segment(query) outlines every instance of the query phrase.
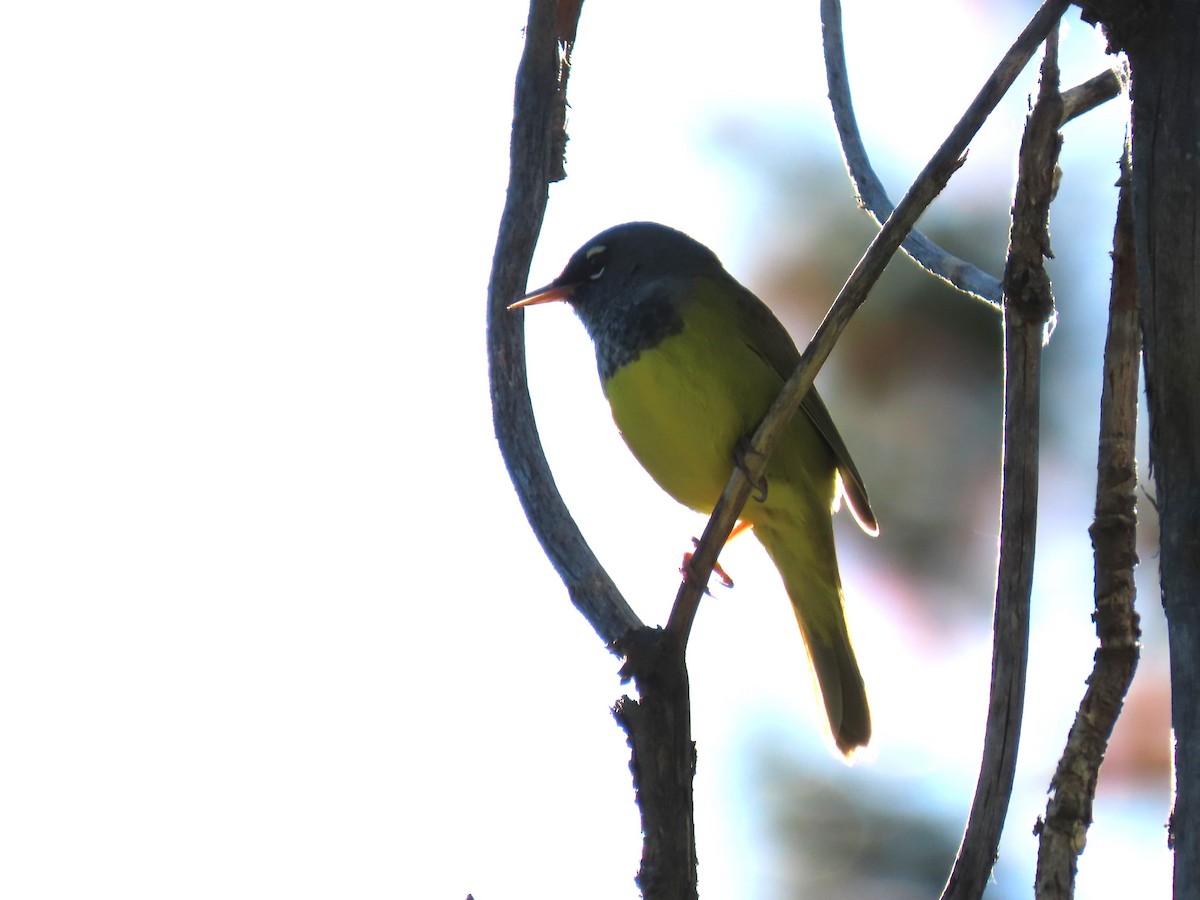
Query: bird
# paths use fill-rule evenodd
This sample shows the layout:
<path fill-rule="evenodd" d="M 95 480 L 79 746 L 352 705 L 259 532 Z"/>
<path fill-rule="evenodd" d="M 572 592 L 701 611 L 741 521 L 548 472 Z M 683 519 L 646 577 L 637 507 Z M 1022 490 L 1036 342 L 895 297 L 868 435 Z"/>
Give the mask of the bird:
<path fill-rule="evenodd" d="M 594 345 L 598 373 L 616 425 L 628 448 L 656 483 L 677 502 L 710 515 L 735 465 L 742 466 L 748 441 L 801 357 L 794 341 L 767 305 L 729 274 L 712 250 L 681 231 L 653 222 L 629 222 L 605 230 L 578 248 L 553 282 L 514 301 L 509 310 L 563 300 L 575 311 Z M 767 463 L 764 479 L 741 513 L 740 524 L 751 528 L 782 577 L 816 678 L 834 744 L 847 759 L 870 741 L 872 726 L 865 686 L 849 636 L 831 518 L 843 497 L 862 530 L 874 536 L 879 529 L 861 476 L 816 389 L 811 388 Z"/>

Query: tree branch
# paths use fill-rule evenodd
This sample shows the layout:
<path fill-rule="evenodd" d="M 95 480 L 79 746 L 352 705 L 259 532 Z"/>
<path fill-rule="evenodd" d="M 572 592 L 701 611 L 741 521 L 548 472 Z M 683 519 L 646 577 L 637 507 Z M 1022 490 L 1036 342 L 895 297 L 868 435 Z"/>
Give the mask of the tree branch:
<path fill-rule="evenodd" d="M 1172 732 L 1174 741 L 1174 795 L 1167 842 L 1174 851 L 1174 896 L 1196 896 L 1200 882 L 1200 702 L 1200 550 L 1200 391 L 1200 314 L 1200 215 L 1197 210 L 1200 176 L 1196 163 L 1200 93 L 1200 31 L 1197 27 L 1197 0 L 1170 0 L 1133 4 L 1112 0 L 1082 1 L 1085 21 L 1101 21 L 1111 50 L 1123 49 L 1128 54 L 1131 76 L 1132 139 L 1132 200 L 1146 401 L 1150 438 L 1150 470 L 1155 482 L 1160 535 L 1159 580 L 1170 646 Z"/>
<path fill-rule="evenodd" d="M 653 667 L 636 675 L 640 699 L 623 696 L 612 710 L 616 719 L 628 735 L 632 770 L 644 837 L 642 858 L 636 882 L 646 900 L 697 900 L 698 880 L 694 824 L 693 785 L 696 763 L 695 746 L 691 738 L 689 685 L 682 644 L 666 638 L 664 631 L 648 629 L 638 634 L 654 644 Z"/>
<path fill-rule="evenodd" d="M 1028 651 L 1029 615 L 1037 521 L 1039 424 L 1040 354 L 1053 316 L 1053 298 L 1043 259 L 1050 256 L 1047 212 L 1056 188 L 1056 165 L 1062 137 L 1058 134 L 1062 108 L 1057 61 L 1057 24 L 1047 38 L 1038 99 L 1028 118 L 1020 152 L 1009 249 L 1004 278 L 1005 384 L 1004 451 L 999 564 L 993 631 L 993 659 L 989 704 L 980 773 L 967 826 L 952 873 L 942 894 L 943 900 L 981 897 L 992 869 L 1012 790 L 1022 717 Z"/>
<path fill-rule="evenodd" d="M 1105 71 L 1075 87 L 1063 92 L 1063 114 L 1062 125 L 1090 111 L 1114 98 L 1127 89 L 1129 80 L 1128 66 L 1124 64 Z"/>
<path fill-rule="evenodd" d="M 1140 345 L 1128 148 L 1121 158 L 1121 178 L 1114 241 L 1112 283 L 1102 391 L 1095 518 L 1090 528 L 1095 560 L 1095 622 L 1099 644 L 1088 685 L 1051 784 L 1045 819 L 1039 819 L 1035 832 L 1040 835 L 1035 887 L 1037 900 L 1069 900 L 1073 897 L 1077 865 L 1090 826 L 1099 770 L 1139 659 L 1140 622 L 1134 609 L 1136 550 L 1136 498 L 1137 472 L 1135 450 Z"/>
<path fill-rule="evenodd" d="M 872 166 L 858 127 L 852 103 L 845 53 L 840 0 L 822 0 L 820 8 L 823 31 L 823 51 L 830 102 L 847 170 L 861 206 L 880 224 L 891 215 L 894 207 Z M 1001 288 L 998 280 L 969 263 L 943 250 L 919 231 L 915 230 L 904 240 L 903 249 L 911 258 L 928 271 L 964 291 L 986 301 L 999 308 L 1001 300 Z M 1028 60 L 1027 55 L 1016 68 L 1014 75 L 1022 69 Z"/>
<path fill-rule="evenodd" d="M 525 46 L 516 79 L 508 193 L 500 224 L 488 292 L 487 341 L 494 428 L 504 461 L 533 531 L 566 586 L 571 600 L 609 647 L 631 630 L 643 627 L 585 541 L 555 486 L 537 432 L 527 386 L 523 312 L 508 312 L 506 306 L 523 291 L 547 203 L 549 182 L 561 179 L 569 52 L 575 33 L 580 5 L 549 0 L 531 0 Z"/>
<path fill-rule="evenodd" d="M 611 650 L 643 659 L 637 648 L 653 647 L 654 666 L 635 673 L 641 699 L 622 697 L 613 712 L 628 736 L 632 753 L 631 766 L 644 837 L 642 865 L 637 880 L 647 900 L 695 900 L 697 879 L 691 790 L 696 757 L 690 735 L 690 701 L 682 648 L 674 642 L 664 648 L 663 631 L 645 628 L 594 556 L 557 491 L 538 437 L 528 391 L 524 344 L 524 312 L 508 312 L 507 305 L 522 292 L 546 206 L 549 183 L 563 177 L 567 75 L 580 7 L 578 0 L 531 0 L 525 47 L 516 80 L 509 186 L 494 255 L 487 310 L 487 338 L 494 425 L 501 452 L 530 524 L 577 607 Z"/>
<path fill-rule="evenodd" d="M 825 63 L 830 100 L 846 166 L 860 205 L 879 223 L 892 213 L 893 205 L 871 164 L 854 113 L 845 58 L 840 1 L 822 0 L 821 9 Z M 1000 308 L 1003 289 L 998 279 L 943 249 L 920 231 L 914 230 L 905 241 L 902 248 L 913 260 L 932 274 L 962 291 Z M 1115 96 L 1125 87 L 1127 80 L 1122 69 L 1111 69 L 1064 93 L 1064 123 L 1092 109 Z M 1013 77 L 1023 69 L 1038 43 L 1033 41 L 1024 57 L 1014 57 Z"/>

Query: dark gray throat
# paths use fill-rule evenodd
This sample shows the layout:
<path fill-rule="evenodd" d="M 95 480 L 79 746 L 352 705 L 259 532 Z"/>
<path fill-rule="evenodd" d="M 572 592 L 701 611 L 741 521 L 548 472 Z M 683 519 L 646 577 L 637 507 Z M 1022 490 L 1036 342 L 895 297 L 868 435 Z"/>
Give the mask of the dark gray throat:
<path fill-rule="evenodd" d="M 634 292 L 624 292 L 615 295 L 581 296 L 573 304 L 595 346 L 598 370 L 602 382 L 606 382 L 619 369 L 637 359 L 643 351 L 654 348 L 665 339 L 682 331 L 683 321 L 679 302 L 666 285 L 652 283 L 640 285 Z"/>

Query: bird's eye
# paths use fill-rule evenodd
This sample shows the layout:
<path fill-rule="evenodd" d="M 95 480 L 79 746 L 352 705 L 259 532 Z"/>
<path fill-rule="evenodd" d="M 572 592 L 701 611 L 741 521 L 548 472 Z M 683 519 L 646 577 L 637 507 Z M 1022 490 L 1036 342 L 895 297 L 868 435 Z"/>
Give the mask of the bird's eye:
<path fill-rule="evenodd" d="M 603 245 L 597 245 L 588 249 L 585 258 L 590 280 L 598 280 L 603 274 L 605 270 L 607 257 L 607 248 Z"/>

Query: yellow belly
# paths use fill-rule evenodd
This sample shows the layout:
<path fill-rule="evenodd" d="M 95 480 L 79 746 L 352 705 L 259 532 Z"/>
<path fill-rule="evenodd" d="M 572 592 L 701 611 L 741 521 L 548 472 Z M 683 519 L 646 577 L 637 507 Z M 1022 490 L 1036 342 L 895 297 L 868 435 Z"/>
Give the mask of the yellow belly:
<path fill-rule="evenodd" d="M 782 386 L 780 378 L 739 335 L 722 312 L 698 304 L 687 309 L 684 329 L 618 370 L 603 386 L 616 423 L 632 453 L 661 487 L 676 500 L 701 513 L 710 513 L 731 474 L 735 446 L 754 431 Z M 774 506 L 770 485 L 779 481 L 778 502 L 796 489 L 809 496 L 803 505 L 814 505 L 828 513 L 834 490 L 832 455 L 803 413 L 798 413 L 768 467 L 768 506 Z M 753 521 L 757 504 L 752 499 L 743 518 Z"/>
<path fill-rule="evenodd" d="M 631 451 L 660 486 L 676 500 L 700 512 L 709 514 L 730 478 L 735 447 L 755 429 L 782 387 L 782 377 L 751 347 L 752 339 L 736 312 L 699 286 L 699 294 L 683 311 L 684 328 L 616 371 L 603 385 L 615 420 Z M 767 496 L 763 503 L 752 497 L 742 512 L 782 575 L 817 676 L 833 733 L 841 751 L 847 753 L 868 741 L 871 729 L 867 698 L 846 629 L 831 519 L 831 507 L 837 486 L 835 454 L 804 411 L 796 413 L 766 467 Z"/>

